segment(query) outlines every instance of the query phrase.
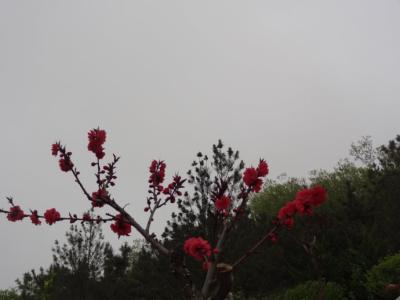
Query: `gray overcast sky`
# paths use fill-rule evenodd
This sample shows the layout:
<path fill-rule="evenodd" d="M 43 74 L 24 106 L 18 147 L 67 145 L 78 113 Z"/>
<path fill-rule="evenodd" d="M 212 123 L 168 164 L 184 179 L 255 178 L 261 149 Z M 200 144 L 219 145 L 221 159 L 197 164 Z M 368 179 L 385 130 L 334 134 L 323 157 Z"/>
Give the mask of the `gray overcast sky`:
<path fill-rule="evenodd" d="M 73 153 L 73 159 L 81 170 L 90 191 L 95 189 L 90 163 L 92 156 L 86 150 L 86 133 L 91 128 L 100 126 L 108 131 L 107 152 L 120 154 L 119 178 L 114 194 L 141 223 L 145 220 L 144 208 L 148 165 L 153 158 L 166 159 L 168 176 L 177 171 L 184 173 L 198 150 L 206 151 L 220 138 L 240 151 L 247 164 L 255 164 L 260 156 L 269 162 L 273 178 L 285 171 L 290 176 L 307 176 L 308 171 L 318 168 L 331 169 L 339 159 L 347 156 L 349 145 L 363 135 L 371 134 L 377 146 L 399 134 L 400 84 L 400 2 L 396 0 L 346 0 L 324 1 L 317 0 L 209 1 L 117 1 L 56 1 L 1 0 L 0 5 L 0 115 L 1 208 L 7 208 L 5 197 L 11 195 L 24 209 L 35 208 L 41 211 L 54 206 L 63 212 L 82 212 L 88 205 L 69 174 L 61 173 L 49 149 L 54 141 L 61 139 Z M 49 265 L 51 258 L 51 247 L 55 239 L 63 237 L 67 224 L 36 228 L 27 221 L 11 224 L 4 215 L 0 217 L 0 288 L 12 287 L 15 279 L 31 268 Z M 171 211 L 167 209 L 159 215 L 153 230 L 160 232 Z M 103 231 L 114 246 L 122 242 L 106 226 Z M 133 231 L 132 238 L 140 237 Z"/>

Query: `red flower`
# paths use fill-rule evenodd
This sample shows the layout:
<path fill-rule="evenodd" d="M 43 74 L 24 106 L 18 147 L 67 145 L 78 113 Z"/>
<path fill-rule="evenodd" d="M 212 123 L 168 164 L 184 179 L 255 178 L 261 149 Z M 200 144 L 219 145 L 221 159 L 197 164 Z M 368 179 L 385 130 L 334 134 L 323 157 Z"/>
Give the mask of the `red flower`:
<path fill-rule="evenodd" d="M 23 219 L 25 215 L 24 214 L 23 210 L 18 206 L 14 206 L 10 208 L 10 212 L 7 215 L 7 219 L 12 222 L 18 221 Z"/>
<path fill-rule="evenodd" d="M 47 224 L 51 225 L 60 220 L 61 218 L 60 213 L 54 208 L 50 209 L 49 209 L 44 213 L 44 217 Z"/>
<path fill-rule="evenodd" d="M 102 188 L 97 191 L 92 193 L 92 206 L 95 207 L 103 207 L 105 203 L 105 201 L 109 198 L 107 190 L 103 188 Z"/>
<path fill-rule="evenodd" d="M 269 174 L 269 169 L 268 164 L 264 161 L 266 160 L 261 159 L 260 160 L 259 164 L 257 168 L 257 172 L 259 177 L 264 177 Z"/>
<path fill-rule="evenodd" d="M 313 207 L 319 206 L 321 204 L 326 200 L 327 194 L 325 188 L 321 186 L 315 186 L 315 187 L 298 191 L 295 199 L 289 202 L 283 207 L 279 211 L 277 217 L 281 223 L 285 225 L 290 229 L 294 226 L 294 217 L 297 213 L 311 215 L 313 212 Z"/>
<path fill-rule="evenodd" d="M 261 179 L 257 179 L 255 183 L 254 182 L 253 191 L 257 193 L 258 192 L 260 191 L 262 186 L 263 182 Z"/>
<path fill-rule="evenodd" d="M 258 172 L 255 168 L 251 167 L 252 168 L 247 168 L 244 173 L 243 178 L 244 183 L 249 187 L 251 187 L 251 190 L 254 192 L 259 192 L 261 189 L 263 181 L 259 178 Z"/>
<path fill-rule="evenodd" d="M 318 206 L 325 202 L 327 198 L 327 193 L 325 188 L 321 186 L 316 186 L 312 188 L 311 189 L 311 201 L 314 206 Z"/>
<path fill-rule="evenodd" d="M 204 260 L 204 258 L 206 258 L 210 257 L 211 253 L 211 247 L 209 243 L 205 240 L 200 237 L 196 238 L 194 237 L 186 240 L 183 247 L 184 252 L 191 256 L 197 260 Z"/>
<path fill-rule="evenodd" d="M 288 229 L 292 229 L 294 225 L 294 219 L 292 218 L 288 218 L 283 222 L 287 227 Z"/>
<path fill-rule="evenodd" d="M 215 207 L 220 211 L 228 209 L 231 203 L 231 201 L 230 197 L 224 195 L 216 199 L 215 203 Z"/>
<path fill-rule="evenodd" d="M 41 220 L 40 222 L 38 215 L 37 210 L 35 210 L 31 213 L 30 218 L 31 220 L 34 225 L 39 225 L 41 224 Z"/>
<path fill-rule="evenodd" d="M 158 163 L 156 160 L 153 160 L 149 168 L 149 172 L 152 173 L 156 172 Z"/>
<path fill-rule="evenodd" d="M 295 203 L 297 211 L 302 215 L 304 214 L 311 215 L 313 213 L 311 204 L 309 202 L 303 201 L 300 199 L 296 198 L 296 199 L 292 201 Z"/>
<path fill-rule="evenodd" d="M 295 201 L 291 201 L 287 203 L 286 204 L 286 205 L 281 208 L 278 213 L 278 219 L 282 220 L 281 221 L 286 219 L 287 218 L 292 218 L 297 212 L 297 206 Z"/>
<path fill-rule="evenodd" d="M 105 143 L 106 139 L 106 134 L 105 130 L 101 130 L 98 128 L 90 131 L 89 130 L 88 136 L 89 142 L 92 143 L 96 143 L 101 145 Z"/>
<path fill-rule="evenodd" d="M 251 167 L 246 169 L 243 175 L 243 180 L 246 185 L 254 192 L 259 192 L 261 189 L 263 182 L 261 178 L 259 177 L 265 177 L 269 172 L 269 168 L 267 163 L 262 159 L 260 159 L 259 164 L 257 168 Z"/>
<path fill-rule="evenodd" d="M 181 196 L 183 192 L 179 191 L 179 190 L 183 188 L 183 183 L 187 180 L 182 180 L 180 176 L 176 174 L 173 178 L 173 180 L 167 187 L 162 190 L 163 194 L 168 195 L 166 199 L 167 202 L 168 200 L 172 203 L 174 203 L 176 199 L 176 196 Z M 160 184 L 158 188 L 160 192 L 162 186 Z M 153 180 L 150 176 L 149 182 L 153 182 Z M 152 165 L 149 169 L 153 170 Z"/>
<path fill-rule="evenodd" d="M 121 235 L 128 236 L 131 231 L 131 224 L 126 221 L 124 217 L 120 214 L 119 214 L 115 216 L 115 221 L 114 223 L 110 225 L 111 230 L 119 235 L 118 236 L 118 237 L 123 236 Z"/>
<path fill-rule="evenodd" d="M 84 221 L 88 222 L 92 221 L 91 217 L 89 213 L 84 213 L 82 217 L 82 221 L 86 222 Z"/>
<path fill-rule="evenodd" d="M 71 170 L 72 170 L 73 164 L 71 160 L 70 161 L 69 157 L 65 157 L 67 158 L 63 158 L 59 160 L 59 165 L 61 170 L 65 172 L 67 172 Z"/>
<path fill-rule="evenodd" d="M 105 143 L 106 139 L 106 134 L 105 130 L 96 129 L 92 129 L 94 130 L 89 131 L 88 136 L 89 141 L 88 146 L 88 150 L 94 153 L 98 159 L 102 159 L 105 155 L 103 144 Z"/>
<path fill-rule="evenodd" d="M 246 169 L 243 175 L 243 179 L 244 183 L 248 186 L 252 186 L 257 179 L 258 177 L 258 173 L 255 168 L 251 167 Z"/>
<path fill-rule="evenodd" d="M 293 228 L 294 224 L 294 217 L 298 211 L 297 200 L 292 200 L 294 201 L 287 202 L 285 206 L 280 209 L 278 213 L 278 218 L 281 223 L 287 226 L 288 230 L 289 229 Z"/>
<path fill-rule="evenodd" d="M 296 201 L 298 208 L 299 212 L 302 214 L 312 214 L 312 207 L 315 207 L 320 205 L 326 200 L 327 196 L 327 194 L 325 188 L 321 186 L 317 186 L 308 189 L 304 189 L 300 191 L 296 194 Z"/>
<path fill-rule="evenodd" d="M 164 182 L 166 165 L 163 161 L 159 161 L 153 160 L 149 168 L 149 170 L 151 174 L 149 178 L 149 182 L 152 186 L 160 188 L 161 191 L 162 187 L 159 185 Z"/>
<path fill-rule="evenodd" d="M 53 143 L 51 148 L 52 154 L 53 156 L 57 156 L 59 151 L 60 151 L 60 147 L 59 143 L 55 143 L 54 145 Z"/>

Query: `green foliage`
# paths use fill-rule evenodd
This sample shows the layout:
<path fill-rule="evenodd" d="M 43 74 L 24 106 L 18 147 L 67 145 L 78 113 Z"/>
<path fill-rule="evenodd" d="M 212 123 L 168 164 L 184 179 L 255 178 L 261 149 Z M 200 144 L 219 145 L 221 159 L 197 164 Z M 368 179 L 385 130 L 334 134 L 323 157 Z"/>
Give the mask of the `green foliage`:
<path fill-rule="evenodd" d="M 350 151 L 350 155 L 356 159 L 356 160 L 361 161 L 364 165 L 371 166 L 376 162 L 377 156 L 378 151 L 373 147 L 373 143 L 371 137 L 372 136 L 364 136 L 356 143 L 352 143 L 351 146 Z"/>
<path fill-rule="evenodd" d="M 176 249 L 180 253 L 184 242 L 188 237 L 196 236 L 200 236 L 210 242 L 211 245 L 216 245 L 218 237 L 216 228 L 220 228 L 224 220 L 221 214 L 216 213 L 215 208 L 214 201 L 217 196 L 225 193 L 230 195 L 235 206 L 240 201 L 238 196 L 241 192 L 241 185 L 242 171 L 244 167 L 244 162 L 239 160 L 239 153 L 228 146 L 227 150 L 219 139 L 217 144 L 213 145 L 211 158 L 200 152 L 197 155 L 197 159 L 193 161 L 192 168 L 187 172 L 188 178 L 188 182 L 193 189 L 193 193 L 185 192 L 183 199 L 177 200 L 178 212 L 172 214 L 172 220 L 167 222 L 167 226 L 162 236 L 167 247 L 171 249 Z M 204 278 L 204 272 L 198 262 L 188 258 L 185 263 L 192 272 L 192 280 L 197 286 L 201 286 Z M 227 252 L 231 252 L 235 247 L 226 246 Z M 220 253 L 221 258 L 228 254 L 226 253 Z M 247 220 L 247 215 L 245 212 L 243 219 Z M 171 277 L 167 280 L 172 281 Z"/>
<path fill-rule="evenodd" d="M 243 296 L 243 294 L 239 293 L 235 295 L 235 299 L 242 300 L 284 300 L 317 300 L 321 299 L 326 300 L 344 300 L 348 299 L 346 296 L 346 292 L 344 288 L 340 285 L 336 283 L 332 282 L 307 281 L 299 284 L 294 287 L 287 289 L 288 290 L 279 291 L 271 295 L 265 297 L 247 298 Z"/>
<path fill-rule="evenodd" d="M 339 285 L 335 283 L 331 282 L 326 283 L 314 281 L 308 281 L 286 291 L 281 300 L 316 300 L 320 299 L 329 300 L 343 300 L 347 299 L 345 295 L 345 290 Z"/>
<path fill-rule="evenodd" d="M 53 249 L 53 265 L 59 268 L 64 268 L 75 274 L 79 274 L 85 277 L 95 279 L 99 277 L 101 272 L 104 259 L 104 249 L 109 246 L 103 241 L 104 237 L 101 230 L 100 225 L 92 223 L 88 224 L 83 223 L 79 226 L 75 225 L 71 225 L 70 230 L 66 233 L 67 243 L 61 246 L 57 240 L 55 242 L 55 246 Z"/>
<path fill-rule="evenodd" d="M 277 272 L 275 277 L 278 289 L 284 279 L 287 286 L 307 280 L 317 279 L 322 276 L 329 281 L 337 282 L 346 288 L 349 292 L 348 296 L 353 299 L 366 299 L 373 296 L 364 286 L 366 272 L 382 257 L 394 253 L 400 249 L 400 220 L 398 216 L 400 209 L 400 203 L 397 198 L 400 193 L 400 159 L 400 136 L 394 141 L 390 141 L 388 146 L 382 146 L 375 153 L 369 146 L 365 149 L 355 149 L 358 156 L 366 161 L 364 166 L 358 167 L 346 160 L 341 162 L 333 172 L 319 171 L 314 173 L 310 179 L 311 185 L 320 184 L 327 188 L 329 199 L 316 213 L 312 218 L 297 218 L 295 228 L 290 232 L 285 232 L 280 235 L 280 241 L 276 247 L 278 256 L 270 252 L 260 262 L 268 273 L 275 271 L 274 264 L 281 263 L 281 268 L 285 268 L 287 276 L 282 278 Z M 303 181 L 291 180 L 286 183 L 269 182 L 264 192 L 253 199 L 252 206 L 252 214 L 258 225 L 273 219 L 281 206 L 287 201 L 293 199 L 295 192 L 301 185 Z M 312 256 L 304 249 L 312 244 Z M 373 164 L 371 160 L 378 161 L 379 165 Z"/>
<path fill-rule="evenodd" d="M 388 146 L 384 145 L 378 148 L 379 153 L 378 158 L 380 166 L 383 170 L 389 170 L 394 171 L 395 169 L 398 173 L 400 169 L 400 135 L 397 135 L 395 139 L 390 141 L 389 140 Z"/>
<path fill-rule="evenodd" d="M 184 198 L 177 201 L 178 213 L 172 213 L 172 220 L 168 222 L 163 237 L 167 239 L 181 242 L 187 237 L 181 235 L 182 228 L 191 235 L 200 235 L 209 241 L 213 241 L 217 238 L 212 235 L 217 222 L 222 221 L 216 217 L 213 199 L 218 195 L 215 193 L 223 191 L 231 195 L 234 200 L 238 199 L 232 195 L 237 195 L 240 191 L 241 173 L 244 167 L 243 161 L 239 161 L 239 152 L 229 148 L 225 150 L 220 139 L 217 144 L 213 146 L 213 153 L 211 159 L 200 152 L 197 155 L 197 160 L 193 160 L 192 167 L 187 173 L 189 179 L 188 182 L 193 186 L 193 194 L 185 193 Z"/>
<path fill-rule="evenodd" d="M 369 291 L 373 294 L 385 299 L 394 299 L 394 297 L 399 295 L 399 291 L 393 292 L 386 291 L 385 288 L 388 284 L 400 284 L 400 253 L 398 254 L 386 257 L 383 259 L 376 265 L 368 271 L 367 275 L 366 286 Z"/>
<path fill-rule="evenodd" d="M 87 300 L 92 299 L 97 299 L 95 285 L 102 271 L 104 260 L 104 252 L 108 245 L 103 242 L 103 237 L 100 226 L 95 224 L 82 224 L 82 226 L 71 226 L 70 230 L 66 233 L 67 243 L 61 246 L 57 240 L 53 249 L 53 262 L 48 270 L 40 269 L 39 273 L 32 271 L 24 274 L 22 280 L 17 280 L 18 289 L 21 295 L 23 300 L 52 300 L 83 299 Z"/>
<path fill-rule="evenodd" d="M 0 290 L 0 300 L 22 300 L 20 296 L 17 293 L 15 289 L 7 289 L 5 290 Z"/>
<path fill-rule="evenodd" d="M 22 280 L 17 279 L 17 288 L 23 300 L 48 300 L 48 284 L 51 280 L 52 272 L 50 271 L 46 272 L 41 267 L 38 274 L 34 269 L 24 274 Z"/>

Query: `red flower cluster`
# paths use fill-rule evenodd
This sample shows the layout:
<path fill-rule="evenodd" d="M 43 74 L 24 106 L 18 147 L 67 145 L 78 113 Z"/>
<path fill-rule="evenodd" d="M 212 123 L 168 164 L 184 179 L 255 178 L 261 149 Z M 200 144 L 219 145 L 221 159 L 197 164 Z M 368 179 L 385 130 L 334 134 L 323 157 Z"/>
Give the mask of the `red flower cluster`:
<path fill-rule="evenodd" d="M 37 210 L 35 210 L 31 212 L 30 218 L 33 224 L 35 225 L 39 225 L 41 224 L 41 220 L 40 222 L 38 215 Z"/>
<path fill-rule="evenodd" d="M 184 252 L 191 256 L 197 260 L 201 261 L 203 260 L 207 260 L 211 255 L 211 247 L 208 241 L 205 240 L 200 237 L 195 238 L 195 237 L 186 240 L 183 248 Z"/>
<path fill-rule="evenodd" d="M 106 134 L 105 130 L 101 130 L 98 128 L 99 129 L 94 129 L 90 131 L 89 130 L 88 137 L 89 141 L 88 146 L 88 150 L 94 153 L 98 159 L 102 159 L 105 155 L 103 144 L 105 143 L 106 139 Z"/>
<path fill-rule="evenodd" d="M 231 203 L 231 198 L 227 196 L 223 195 L 215 200 L 215 205 L 216 209 L 220 211 L 224 211 L 228 209 Z"/>
<path fill-rule="evenodd" d="M 182 192 L 178 190 L 182 188 L 183 188 L 183 183 L 187 180 L 182 180 L 180 176 L 176 175 L 173 177 L 173 181 L 167 186 L 169 187 L 164 188 L 163 193 L 163 194 L 168 195 L 170 195 L 166 198 L 167 202 L 168 200 L 172 203 L 176 202 L 175 201 L 176 196 L 181 196 L 182 194 Z"/>
<path fill-rule="evenodd" d="M 59 161 L 59 165 L 61 170 L 65 172 L 67 172 L 71 170 L 72 170 L 73 166 L 73 164 L 69 157 L 64 157 L 66 158 L 61 158 Z"/>
<path fill-rule="evenodd" d="M 58 143 L 56 143 L 52 145 L 51 150 L 53 156 L 57 156 L 59 151 L 60 151 L 60 144 Z"/>
<path fill-rule="evenodd" d="M 73 164 L 70 158 L 70 156 L 73 154 L 70 152 L 66 152 L 66 151 L 65 147 L 62 147 L 59 142 L 52 144 L 51 151 L 51 152 L 53 156 L 57 156 L 60 152 L 59 166 L 62 171 L 67 172 L 73 169 Z"/>
<path fill-rule="evenodd" d="M 47 224 L 51 225 L 55 223 L 61 219 L 60 213 L 54 208 L 50 209 L 49 209 L 44 213 L 44 217 Z"/>
<path fill-rule="evenodd" d="M 104 188 L 102 188 L 97 191 L 92 193 L 92 206 L 95 207 L 103 207 L 105 203 L 105 200 L 107 200 L 109 196 L 107 190 Z"/>
<path fill-rule="evenodd" d="M 165 175 L 165 171 L 166 165 L 163 161 L 159 161 L 153 160 L 149 168 L 149 170 L 151 174 L 149 178 L 149 182 L 152 188 L 153 187 L 159 188 L 159 190 L 162 190 L 162 186 L 160 186 L 163 181 L 164 181 Z"/>
<path fill-rule="evenodd" d="M 110 225 L 111 230 L 119 235 L 118 236 L 118 237 L 123 236 L 129 236 L 129 234 L 131 231 L 131 224 L 126 221 L 124 217 L 120 214 L 119 214 L 115 216 L 115 221 L 114 223 Z"/>
<path fill-rule="evenodd" d="M 262 159 L 261 158 L 259 164 L 257 168 L 252 167 L 246 169 L 243 175 L 243 180 L 246 185 L 254 192 L 259 192 L 261 189 L 263 182 L 261 178 L 261 177 L 265 177 L 269 172 L 268 164 Z"/>
<path fill-rule="evenodd" d="M 325 188 L 321 186 L 315 186 L 315 187 L 307 189 L 300 190 L 296 195 L 295 199 L 289 202 L 283 207 L 280 210 L 277 217 L 280 222 L 288 227 L 289 229 L 293 227 L 294 223 L 294 217 L 297 213 L 311 215 L 313 211 L 312 212 L 312 208 L 320 205 L 326 200 L 327 196 Z"/>
<path fill-rule="evenodd" d="M 19 207 L 21 206 L 13 206 L 10 208 L 10 212 L 7 215 L 7 219 L 12 222 L 18 221 L 23 219 L 25 215 L 24 214 L 23 210 Z"/>
<path fill-rule="evenodd" d="M 315 187 L 308 189 L 304 189 L 300 191 L 296 194 L 297 206 L 297 208 L 300 214 L 306 214 L 311 215 L 312 213 L 312 207 L 315 207 L 320 205 L 326 200 L 327 196 L 326 190 L 324 187 L 320 186 L 315 186 Z"/>

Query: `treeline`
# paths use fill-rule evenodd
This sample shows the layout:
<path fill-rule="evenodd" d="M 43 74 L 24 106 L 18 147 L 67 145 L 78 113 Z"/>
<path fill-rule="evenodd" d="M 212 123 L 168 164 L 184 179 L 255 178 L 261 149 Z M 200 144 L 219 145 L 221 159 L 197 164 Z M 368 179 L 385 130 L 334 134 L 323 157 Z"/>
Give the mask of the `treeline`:
<path fill-rule="evenodd" d="M 360 162 L 341 161 L 333 172 L 315 171 L 307 180 L 291 178 L 282 182 L 268 181 L 264 191 L 253 198 L 246 218 L 240 219 L 236 233 L 227 242 L 226 253 L 221 253 L 224 261 L 229 264 L 236 260 L 270 228 L 280 208 L 289 200 L 293 199 L 297 191 L 305 186 L 321 184 L 328 190 L 329 200 L 309 217 L 297 217 L 294 228 L 280 233 L 276 243 L 269 242 L 264 245 L 234 273 L 234 287 L 235 299 L 263 299 L 267 300 L 302 299 L 396 299 L 400 285 L 400 173 L 400 135 L 385 146 L 374 149 L 367 138 L 352 146 L 351 153 Z M 53 262 L 48 269 L 28 272 L 18 281 L 15 290 L 1 291 L 0 299 L 36 300 L 93 299 L 105 300 L 150 299 L 183 299 L 183 288 L 181 282 L 172 271 L 170 261 L 164 257 L 159 257 L 147 246 L 138 241 L 133 245 L 125 245 L 115 252 L 108 243 L 104 242 L 101 230 L 97 225 L 72 226 L 65 245 L 55 244 Z M 177 255 L 183 255 L 181 250 L 183 241 L 190 236 L 207 236 L 212 220 L 202 206 L 202 191 L 197 190 L 195 184 L 195 195 L 178 204 L 178 212 L 174 214 L 163 235 L 163 243 L 176 248 Z M 201 282 L 205 273 L 197 262 L 187 257 L 187 265 L 193 272 L 193 281 Z M 200 154 L 188 176 L 195 178 L 201 171 L 197 165 L 204 157 Z"/>

